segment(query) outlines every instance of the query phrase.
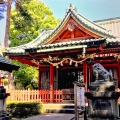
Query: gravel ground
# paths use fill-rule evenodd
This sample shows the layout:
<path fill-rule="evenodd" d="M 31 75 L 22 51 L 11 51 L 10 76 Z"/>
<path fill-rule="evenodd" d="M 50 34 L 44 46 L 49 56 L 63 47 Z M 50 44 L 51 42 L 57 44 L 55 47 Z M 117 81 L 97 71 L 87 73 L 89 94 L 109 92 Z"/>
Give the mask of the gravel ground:
<path fill-rule="evenodd" d="M 50 114 L 45 114 L 34 116 L 29 118 L 23 119 L 26 120 L 75 120 L 74 117 L 76 115 L 72 114 L 58 114 L 52 113 Z M 85 120 L 82 118 L 78 119 L 81 120 Z"/>

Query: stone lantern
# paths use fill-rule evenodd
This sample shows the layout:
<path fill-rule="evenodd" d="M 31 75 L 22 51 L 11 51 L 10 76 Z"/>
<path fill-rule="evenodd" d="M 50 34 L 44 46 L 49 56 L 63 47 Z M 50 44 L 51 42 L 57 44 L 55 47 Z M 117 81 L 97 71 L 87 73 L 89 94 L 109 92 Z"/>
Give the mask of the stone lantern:
<path fill-rule="evenodd" d="M 98 63 L 97 63 L 93 65 L 93 74 L 94 74 L 96 78 L 95 82 L 91 82 L 90 86 L 89 87 L 89 92 L 86 92 L 85 94 L 88 100 L 88 116 L 87 120 L 118 120 L 119 118 L 118 100 L 120 93 L 115 91 L 116 85 L 116 84 L 112 77 L 111 73 L 107 71 L 107 70 L 103 68 L 103 66 Z"/>
<path fill-rule="evenodd" d="M 11 94 L 7 93 L 6 92 L 6 88 L 5 90 L 4 86 L 0 86 L 0 120 L 9 120 L 9 118 L 5 111 L 6 111 L 6 98 Z"/>
<path fill-rule="evenodd" d="M 3 84 L 0 84 L 0 120 L 10 120 L 9 116 L 6 114 L 6 98 L 11 94 L 7 93 L 6 94 L 6 89 L 5 89 Z M 0 70 L 2 70 L 6 71 L 11 72 L 14 70 L 18 70 L 19 68 L 20 67 L 13 64 L 5 59 L 0 55 Z M 1 81 L 3 79 L 3 75 L 2 77 L 0 73 L 0 77 Z"/>

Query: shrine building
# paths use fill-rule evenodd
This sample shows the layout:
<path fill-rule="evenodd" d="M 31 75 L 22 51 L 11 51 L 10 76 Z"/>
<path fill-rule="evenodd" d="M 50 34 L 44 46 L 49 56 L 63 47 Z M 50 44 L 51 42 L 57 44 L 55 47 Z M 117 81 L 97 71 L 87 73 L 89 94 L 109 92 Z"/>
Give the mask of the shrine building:
<path fill-rule="evenodd" d="M 37 38 L 28 43 L 19 46 L 6 48 L 5 54 L 11 59 L 16 60 L 22 63 L 37 67 L 39 71 L 38 88 L 40 90 L 49 90 L 50 94 L 50 101 L 54 103 L 54 90 L 73 90 L 73 81 L 79 81 L 83 80 L 86 86 L 86 92 L 89 88 L 90 81 L 94 81 L 92 70 L 92 65 L 96 63 L 102 64 L 108 71 L 112 71 L 113 76 L 114 80 L 118 80 L 118 87 L 120 87 L 120 50 L 120 18 L 114 18 L 96 21 L 92 22 L 77 12 L 77 9 L 72 5 L 70 5 L 67 10 L 65 15 L 63 19 L 57 27 L 53 29 L 46 29 L 41 31 Z"/>

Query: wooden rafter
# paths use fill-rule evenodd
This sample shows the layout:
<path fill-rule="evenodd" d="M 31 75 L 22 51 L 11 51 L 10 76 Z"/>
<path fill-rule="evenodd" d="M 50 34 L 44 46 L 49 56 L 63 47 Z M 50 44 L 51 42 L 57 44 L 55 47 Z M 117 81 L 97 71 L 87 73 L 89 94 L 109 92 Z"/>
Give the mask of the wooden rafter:
<path fill-rule="evenodd" d="M 72 38 L 66 39 L 68 38 L 64 39 L 63 38 L 64 42 L 69 41 L 75 40 L 73 41 L 77 40 L 81 40 L 84 39 L 82 40 L 86 39 L 90 39 L 92 37 L 90 36 L 83 36 L 85 37 L 80 37 Z M 59 39 L 54 42 L 56 43 L 57 42 L 61 42 L 61 38 L 59 41 Z"/>
<path fill-rule="evenodd" d="M 82 36 L 87 36 L 85 35 L 88 34 L 83 31 L 78 27 L 76 27 L 75 32 L 75 33 L 79 32 Z"/>
<path fill-rule="evenodd" d="M 66 35 L 67 36 L 68 35 L 70 31 L 65 30 L 65 31 L 61 37 L 60 35 L 60 39 L 64 39 Z"/>

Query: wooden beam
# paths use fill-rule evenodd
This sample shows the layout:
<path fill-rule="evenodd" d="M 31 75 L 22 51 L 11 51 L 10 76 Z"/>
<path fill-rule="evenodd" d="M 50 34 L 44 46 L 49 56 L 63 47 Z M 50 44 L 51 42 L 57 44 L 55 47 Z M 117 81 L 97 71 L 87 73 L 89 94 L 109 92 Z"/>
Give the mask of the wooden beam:
<path fill-rule="evenodd" d="M 23 59 L 17 58 L 13 60 L 16 60 L 22 63 L 33 66 L 38 67 L 38 65 L 34 63 L 30 62 L 32 61 L 30 60 Z"/>
<path fill-rule="evenodd" d="M 120 63 L 118 66 L 118 88 L 120 88 Z"/>
<path fill-rule="evenodd" d="M 50 102 L 53 103 L 54 101 L 54 66 L 50 64 Z"/>
<path fill-rule="evenodd" d="M 38 90 L 42 89 L 41 88 L 41 74 L 39 73 L 41 73 L 40 69 L 40 65 L 39 64 L 39 68 L 38 71 L 39 69 L 38 74 Z"/>
<path fill-rule="evenodd" d="M 54 43 L 59 42 L 66 42 L 64 41 L 68 42 L 67 41 L 80 40 L 89 39 L 93 37 L 89 36 L 85 36 L 83 37 L 79 37 L 73 38 L 63 39 L 55 40 Z"/>
<path fill-rule="evenodd" d="M 101 64 L 105 67 L 118 67 L 119 63 L 105 63 L 107 64 Z"/>
<path fill-rule="evenodd" d="M 97 63 L 105 64 L 109 66 L 115 66 L 113 65 L 117 66 L 118 64 L 119 63 L 115 60 L 107 60 L 103 59 L 105 60 L 92 60 L 92 64 Z"/>

